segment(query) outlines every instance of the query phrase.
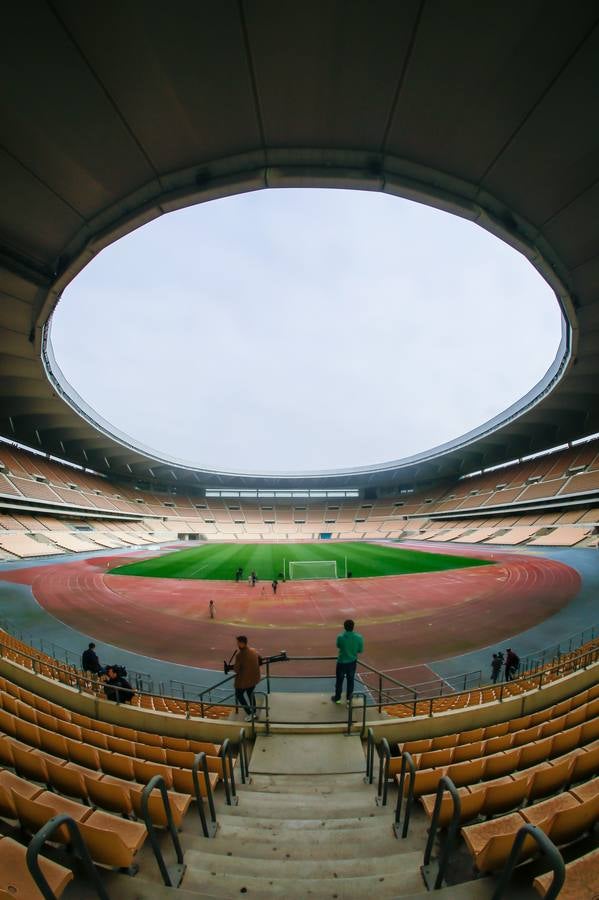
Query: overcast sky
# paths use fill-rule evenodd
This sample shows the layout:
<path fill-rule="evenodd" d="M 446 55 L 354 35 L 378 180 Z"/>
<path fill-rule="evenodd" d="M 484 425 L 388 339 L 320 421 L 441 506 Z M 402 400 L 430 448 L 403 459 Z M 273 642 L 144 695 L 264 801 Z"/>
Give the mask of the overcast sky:
<path fill-rule="evenodd" d="M 254 471 L 309 470 L 371 464 L 411 455 L 458 436 L 499 413 L 525 393 L 543 376 L 555 355 L 560 337 L 560 313 L 552 291 L 522 256 L 475 225 L 424 206 L 375 193 L 325 190 L 269 190 L 215 201 L 161 217 L 103 251 L 69 286 L 54 315 L 51 340 L 59 366 L 82 397 L 114 426 L 165 455 L 208 467 Z"/>

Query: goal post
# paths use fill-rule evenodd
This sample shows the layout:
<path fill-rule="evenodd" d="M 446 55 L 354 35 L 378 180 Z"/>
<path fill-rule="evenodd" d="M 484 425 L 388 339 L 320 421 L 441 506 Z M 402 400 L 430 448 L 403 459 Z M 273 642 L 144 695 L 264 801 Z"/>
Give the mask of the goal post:
<path fill-rule="evenodd" d="M 338 577 L 337 572 L 337 562 L 333 560 L 305 561 L 290 561 L 288 563 L 289 580 L 326 579 L 335 579 Z"/>

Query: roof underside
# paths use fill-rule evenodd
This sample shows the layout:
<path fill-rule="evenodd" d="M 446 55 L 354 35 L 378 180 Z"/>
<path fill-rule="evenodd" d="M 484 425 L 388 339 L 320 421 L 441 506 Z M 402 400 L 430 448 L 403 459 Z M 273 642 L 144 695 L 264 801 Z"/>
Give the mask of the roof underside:
<path fill-rule="evenodd" d="M 240 191 L 283 186 L 351 186 L 416 198 L 475 220 L 525 252 L 555 288 L 572 328 L 544 395 L 510 418 L 446 450 L 370 471 L 312 476 L 311 486 L 401 484 L 457 475 L 599 431 L 599 135 L 596 112 L 599 107 L 599 10 L 597 4 L 504 0 L 475 4 L 462 0 L 447 3 L 383 0 L 368 3 L 326 0 L 197 3 L 193 0 L 122 2 L 24 0 L 3 8 L 3 52 L 0 58 L 0 197 L 0 434 L 103 472 L 207 486 L 291 487 L 308 479 L 192 471 L 156 459 L 116 439 L 76 412 L 47 379 L 41 357 L 43 327 L 65 285 L 101 248 L 139 225 L 175 208 Z"/>

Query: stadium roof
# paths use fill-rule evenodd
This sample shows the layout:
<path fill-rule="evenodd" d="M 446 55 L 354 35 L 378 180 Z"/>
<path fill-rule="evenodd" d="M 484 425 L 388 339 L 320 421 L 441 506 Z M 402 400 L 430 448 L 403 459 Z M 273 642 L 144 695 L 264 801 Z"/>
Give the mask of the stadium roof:
<path fill-rule="evenodd" d="M 599 431 L 599 150 L 596 111 L 599 106 L 599 8 L 593 2 L 466 2 L 307 0 L 300 2 L 138 2 L 26 0 L 3 8 L 0 179 L 0 434 L 103 472 L 216 487 L 400 484 L 451 476 L 517 457 Z M 343 472 L 278 475 L 197 471 L 157 457 L 99 420 L 66 384 L 51 359 L 44 327 L 64 287 L 101 248 L 154 217 L 180 207 L 242 191 L 294 186 L 359 188 L 416 199 L 474 220 L 524 252 L 555 289 L 566 318 L 560 352 L 543 383 L 503 415 L 457 441 L 407 460 Z"/>

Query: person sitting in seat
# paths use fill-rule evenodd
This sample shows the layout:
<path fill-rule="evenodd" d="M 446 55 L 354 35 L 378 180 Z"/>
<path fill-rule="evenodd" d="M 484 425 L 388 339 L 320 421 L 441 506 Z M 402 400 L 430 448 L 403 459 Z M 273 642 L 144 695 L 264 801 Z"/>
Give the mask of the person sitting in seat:
<path fill-rule="evenodd" d="M 83 652 L 82 657 L 82 670 L 97 676 L 103 674 L 105 670 L 101 665 L 95 650 L 96 645 L 93 642 L 88 644 L 88 649 Z"/>
<path fill-rule="evenodd" d="M 104 685 L 104 690 L 106 699 L 119 703 L 130 703 L 135 693 L 135 692 L 126 677 L 127 671 L 121 666 L 108 666 L 106 670 L 107 679 Z"/>

